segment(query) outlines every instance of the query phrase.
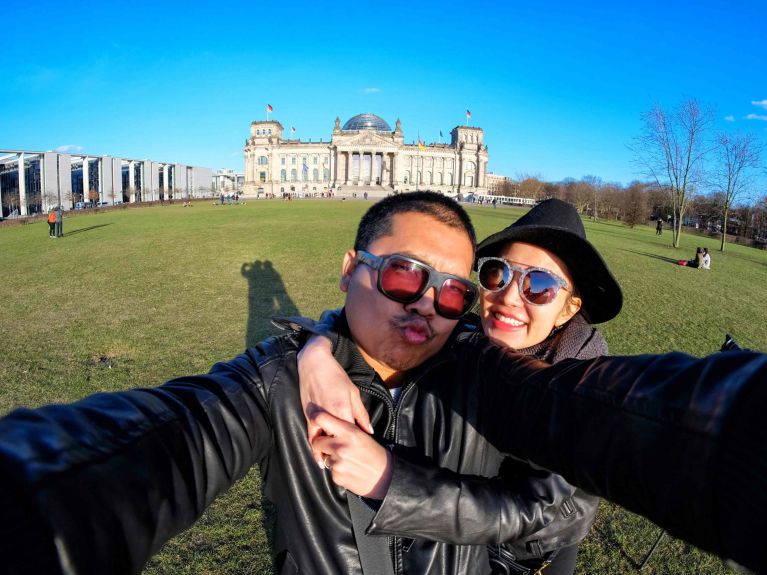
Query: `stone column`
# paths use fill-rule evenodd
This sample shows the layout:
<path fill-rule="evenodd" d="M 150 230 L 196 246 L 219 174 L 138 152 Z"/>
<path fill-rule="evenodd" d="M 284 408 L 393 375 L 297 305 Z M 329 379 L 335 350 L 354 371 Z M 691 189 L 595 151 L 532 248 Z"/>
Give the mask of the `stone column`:
<path fill-rule="evenodd" d="M 331 148 L 329 148 L 329 172 L 328 181 L 325 183 L 328 188 L 335 186 L 336 178 L 335 171 L 337 164 L 335 158 L 336 152 Z M 324 173 L 324 165 L 323 167 L 323 175 Z"/>

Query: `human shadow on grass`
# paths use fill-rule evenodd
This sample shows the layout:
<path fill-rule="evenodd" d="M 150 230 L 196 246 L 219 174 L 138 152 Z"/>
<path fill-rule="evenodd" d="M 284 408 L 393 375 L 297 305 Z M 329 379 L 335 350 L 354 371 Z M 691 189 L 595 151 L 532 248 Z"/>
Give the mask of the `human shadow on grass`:
<path fill-rule="evenodd" d="M 273 333 L 274 329 L 271 323 L 271 317 L 275 315 L 299 315 L 298 309 L 288 294 L 281 277 L 269 260 L 258 260 L 243 263 L 241 267 L 241 273 L 248 281 L 248 314 L 245 341 L 246 348 L 252 347 Z M 264 497 L 262 492 L 260 503 L 262 512 L 261 520 L 270 548 L 274 548 L 274 528 L 276 524 L 276 511 L 273 505 Z"/>
<path fill-rule="evenodd" d="M 245 339 L 246 348 L 251 347 L 269 336 L 274 329 L 270 321 L 273 315 L 298 315 L 299 311 L 287 292 L 281 277 L 270 260 L 257 261 L 242 263 L 241 273 L 248 281 L 248 315 Z"/>
<path fill-rule="evenodd" d="M 672 258 L 651 253 L 632 250 L 620 250 L 627 252 L 659 260 L 677 265 L 678 259 Z"/>
<path fill-rule="evenodd" d="M 88 231 L 112 225 L 112 223 L 106 223 L 104 224 L 100 224 L 68 231 L 65 230 L 64 237 L 69 236 Z"/>

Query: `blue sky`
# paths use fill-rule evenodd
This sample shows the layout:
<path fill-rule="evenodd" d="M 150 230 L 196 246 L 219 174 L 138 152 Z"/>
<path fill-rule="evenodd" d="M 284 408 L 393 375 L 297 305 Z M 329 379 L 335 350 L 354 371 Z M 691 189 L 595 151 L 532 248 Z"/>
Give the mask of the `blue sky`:
<path fill-rule="evenodd" d="M 465 109 L 472 110 L 471 125 L 483 127 L 490 152 L 490 170 L 504 175 L 537 174 L 550 181 L 593 174 L 607 181 L 626 183 L 638 177 L 626 147 L 640 131 L 640 115 L 656 102 L 669 107 L 690 96 L 716 109 L 716 130 L 751 131 L 764 143 L 767 139 L 767 83 L 764 36 L 767 8 L 757 1 L 635 2 L 403 2 L 194 2 L 145 3 L 141 0 L 130 3 L 14 2 L 3 9 L 0 80 L 0 148 L 46 150 L 68 146 L 84 152 L 243 170 L 242 147 L 252 120 L 264 119 L 267 102 L 274 107 L 273 118 L 305 140 L 329 139 L 336 115 L 343 121 L 360 112 L 378 113 L 392 125 L 400 117 L 406 140 L 435 141 L 465 120 Z"/>

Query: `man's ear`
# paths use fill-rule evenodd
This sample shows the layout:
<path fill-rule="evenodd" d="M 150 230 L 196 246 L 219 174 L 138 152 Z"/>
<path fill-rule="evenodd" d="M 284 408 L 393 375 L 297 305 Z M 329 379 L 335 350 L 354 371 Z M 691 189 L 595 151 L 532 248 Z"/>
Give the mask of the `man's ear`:
<path fill-rule="evenodd" d="M 348 291 L 348 287 L 351 280 L 351 276 L 355 269 L 357 264 L 356 255 L 356 250 L 348 250 L 344 255 L 342 267 L 342 275 L 339 286 L 341 291 L 345 293 Z"/>
<path fill-rule="evenodd" d="M 563 307 L 555 322 L 555 326 L 558 327 L 564 324 L 568 321 L 575 315 L 578 313 L 582 306 L 582 299 L 577 296 L 570 296 Z"/>

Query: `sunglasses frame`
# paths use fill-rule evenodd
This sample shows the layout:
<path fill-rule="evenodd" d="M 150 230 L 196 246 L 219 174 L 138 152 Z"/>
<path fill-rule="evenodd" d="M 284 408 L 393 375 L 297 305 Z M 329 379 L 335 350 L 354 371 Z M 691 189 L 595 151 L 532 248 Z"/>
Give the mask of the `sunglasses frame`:
<path fill-rule="evenodd" d="M 377 289 L 384 296 L 399 303 L 409 304 L 417 301 L 423 297 L 429 289 L 435 288 L 436 294 L 434 301 L 434 307 L 436 312 L 443 317 L 453 320 L 459 319 L 469 313 L 476 305 L 479 295 L 479 290 L 474 282 L 466 278 L 457 275 L 441 272 L 429 265 L 417 259 L 397 253 L 384 256 L 378 256 L 363 250 L 357 250 L 356 255 L 357 261 L 366 265 L 377 271 Z M 418 293 L 411 298 L 404 298 L 396 297 L 384 290 L 382 283 L 382 269 L 394 258 L 415 264 L 421 268 L 425 269 L 428 275 L 426 283 Z M 448 279 L 456 280 L 468 288 L 468 292 L 471 296 L 471 304 L 467 306 L 466 310 L 458 315 L 446 315 L 441 308 L 439 301 L 442 288 Z"/>
<path fill-rule="evenodd" d="M 572 289 L 567 281 L 550 270 L 539 267 L 523 267 L 513 264 L 501 257 L 495 256 L 483 257 L 477 260 L 477 281 L 481 289 L 493 293 L 497 293 L 508 289 L 514 282 L 514 277 L 516 274 L 518 291 L 520 296 L 527 304 L 535 306 L 544 306 L 552 304 L 561 287 L 572 293 Z M 556 291 L 553 298 L 549 302 L 543 303 L 536 303 L 528 300 L 524 293 L 523 286 L 523 282 L 525 277 L 534 271 L 538 271 L 546 273 L 554 278 L 556 286 Z M 502 287 L 495 289 L 486 288 L 482 283 L 480 274 L 482 266 L 489 261 L 498 261 L 503 263 L 510 271 L 512 275 L 510 281 Z"/>

